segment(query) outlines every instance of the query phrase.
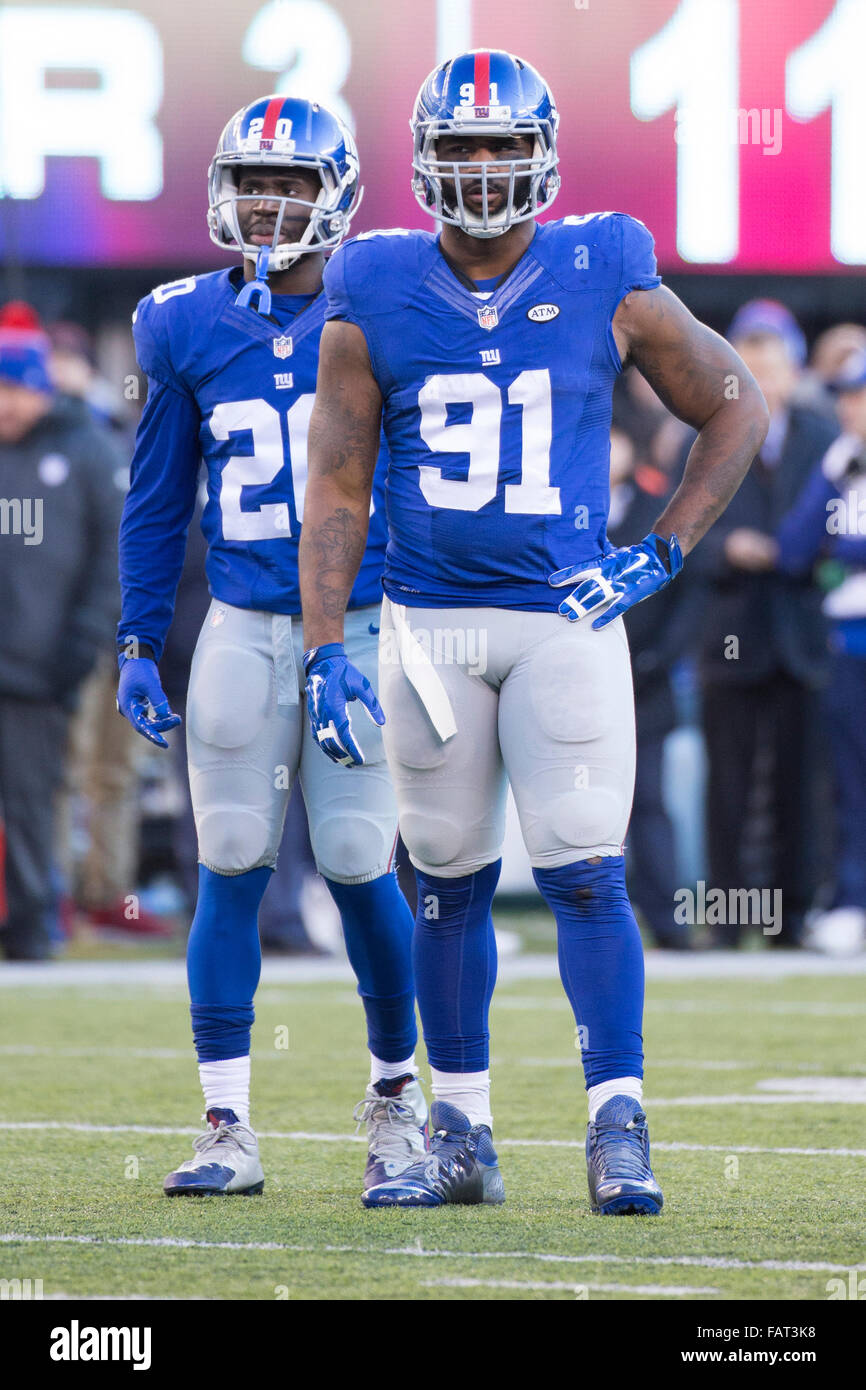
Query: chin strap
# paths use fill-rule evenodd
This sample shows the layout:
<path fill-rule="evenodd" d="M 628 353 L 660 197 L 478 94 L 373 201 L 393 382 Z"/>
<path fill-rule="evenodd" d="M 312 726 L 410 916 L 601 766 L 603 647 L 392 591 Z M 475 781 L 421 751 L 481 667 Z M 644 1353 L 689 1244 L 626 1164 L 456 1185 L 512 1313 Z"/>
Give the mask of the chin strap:
<path fill-rule="evenodd" d="M 239 307 L 250 307 L 264 316 L 270 315 L 271 309 L 271 293 L 267 280 L 270 257 L 270 248 L 263 247 L 257 255 L 254 281 L 247 282 L 239 293 L 236 302 Z M 255 296 L 258 300 L 256 305 L 253 301 Z"/>

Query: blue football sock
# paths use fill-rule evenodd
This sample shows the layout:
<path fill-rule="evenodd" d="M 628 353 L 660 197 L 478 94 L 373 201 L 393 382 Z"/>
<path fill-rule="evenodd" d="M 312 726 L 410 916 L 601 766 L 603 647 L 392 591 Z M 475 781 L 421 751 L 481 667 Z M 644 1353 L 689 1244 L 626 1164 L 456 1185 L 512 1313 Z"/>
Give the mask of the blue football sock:
<path fill-rule="evenodd" d="M 416 870 L 418 898 L 413 950 L 417 995 L 429 1061 L 434 1069 L 446 1072 L 477 1072 L 489 1068 L 488 1010 L 496 979 L 497 957 L 491 906 L 501 867 L 501 859 L 472 874 L 457 878 L 436 877 Z"/>
<path fill-rule="evenodd" d="M 411 951 L 412 935 L 412 913 L 399 887 L 395 871 L 364 883 L 344 884 L 324 879 L 340 912 L 347 954 L 358 981 L 358 992 L 363 1002 L 366 1016 L 369 1050 L 384 1062 L 399 1062 L 411 1056 L 417 1043 Z"/>
<path fill-rule="evenodd" d="M 261 970 L 261 952 L 258 930 L 258 910 L 272 871 L 268 865 L 236 875 L 220 875 L 200 864 L 198 899 L 187 946 L 187 965 L 193 1032 L 198 1061 L 215 1061 L 249 1055 L 254 1010 L 253 1001 Z"/>
<path fill-rule="evenodd" d="M 619 1077 L 643 1077 L 642 1021 L 644 990 L 644 963 L 641 939 L 626 889 L 624 856 L 614 856 L 593 864 L 586 860 L 551 869 L 533 869 L 535 881 L 556 919 L 560 976 L 575 1015 L 587 1087 Z"/>

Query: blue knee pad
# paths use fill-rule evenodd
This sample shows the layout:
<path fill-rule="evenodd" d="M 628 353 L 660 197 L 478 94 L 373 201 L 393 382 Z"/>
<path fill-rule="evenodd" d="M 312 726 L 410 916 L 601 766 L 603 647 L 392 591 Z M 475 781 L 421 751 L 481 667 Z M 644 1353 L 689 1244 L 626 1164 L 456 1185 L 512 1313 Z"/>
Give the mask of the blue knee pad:
<path fill-rule="evenodd" d="M 457 878 L 443 878 L 416 870 L 418 898 L 413 950 L 417 995 L 429 1061 L 435 1069 L 446 1072 L 473 1072 L 489 1068 L 489 1007 L 496 979 L 497 957 L 491 907 L 501 868 L 501 859 L 474 873 Z"/>
<path fill-rule="evenodd" d="M 356 976 L 366 1015 L 369 1050 L 385 1062 L 400 1062 L 412 1055 L 417 1041 L 411 949 L 412 939 L 412 913 L 398 885 L 396 873 L 392 871 L 368 882 L 344 884 L 325 878 L 330 893 L 340 912 L 347 953 Z"/>
<path fill-rule="evenodd" d="M 644 992 L 644 964 L 641 938 L 626 889 L 624 856 L 612 856 L 595 863 L 585 860 L 550 869 L 533 869 L 534 880 L 556 918 L 560 974 L 577 1024 L 587 1087 L 623 1076 L 643 1077 L 642 1019 Z"/>
<path fill-rule="evenodd" d="M 199 864 L 199 894 L 187 946 L 187 970 L 194 1041 L 199 1062 L 248 1056 L 254 1012 L 253 1001 L 261 970 L 261 952 L 258 930 L 258 910 L 272 871 L 267 865 L 235 876 L 218 874 Z"/>

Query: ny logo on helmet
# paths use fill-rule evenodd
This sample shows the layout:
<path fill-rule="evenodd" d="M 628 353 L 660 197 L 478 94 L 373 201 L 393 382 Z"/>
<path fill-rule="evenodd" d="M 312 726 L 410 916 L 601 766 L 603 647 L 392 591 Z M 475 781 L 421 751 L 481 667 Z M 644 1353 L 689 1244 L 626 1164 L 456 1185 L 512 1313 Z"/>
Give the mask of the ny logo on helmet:
<path fill-rule="evenodd" d="M 273 339 L 273 350 L 276 357 L 280 359 L 284 359 L 290 356 L 293 351 L 293 342 L 291 337 L 286 335 L 282 335 Z"/>
<path fill-rule="evenodd" d="M 484 329 L 491 330 L 498 325 L 498 311 L 496 307 L 488 304 L 486 304 L 477 310 L 479 325 Z"/>

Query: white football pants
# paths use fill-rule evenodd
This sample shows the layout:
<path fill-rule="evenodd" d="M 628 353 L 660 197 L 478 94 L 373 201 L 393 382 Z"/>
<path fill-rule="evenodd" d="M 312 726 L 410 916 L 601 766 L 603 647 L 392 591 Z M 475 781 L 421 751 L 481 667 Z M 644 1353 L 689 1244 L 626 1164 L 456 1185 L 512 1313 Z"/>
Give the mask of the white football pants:
<path fill-rule="evenodd" d="M 593 857 L 621 855 L 630 814 L 635 773 L 635 734 L 632 677 L 623 619 L 594 632 L 589 621 L 571 624 L 562 615 L 493 608 L 427 608 L 399 606 L 384 598 L 379 651 L 379 697 L 386 716 L 383 741 L 397 796 L 401 832 L 415 867 L 446 879 L 469 874 L 499 858 L 504 835 L 507 780 L 511 785 L 532 866 L 550 868 Z"/>
<path fill-rule="evenodd" d="M 353 732 L 366 757 L 365 766 L 351 770 L 333 764 L 313 741 L 304 696 L 302 624 L 300 618 L 240 609 L 213 599 L 203 625 L 193 659 L 187 703 L 187 746 L 190 784 L 201 862 L 216 873 L 233 875 L 276 862 L 290 790 L 296 775 L 300 777 L 316 864 L 321 875 L 340 883 L 364 883 L 380 876 L 391 867 L 396 837 L 396 805 L 379 730 L 357 702 L 351 706 Z M 377 650 L 380 610 L 378 604 L 347 613 L 345 647 L 350 660 L 377 686 Z"/>

